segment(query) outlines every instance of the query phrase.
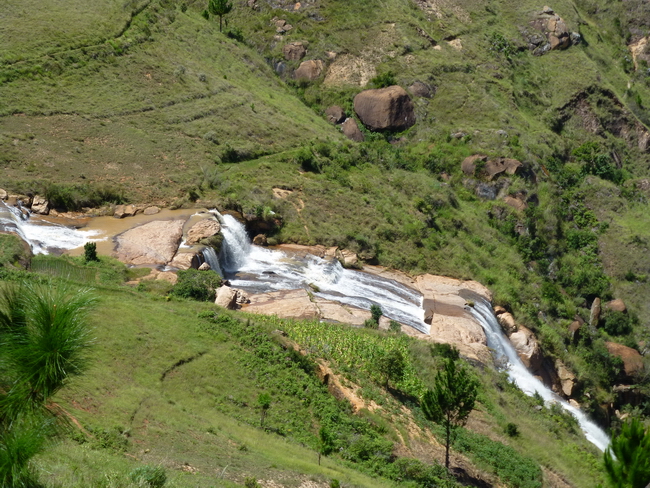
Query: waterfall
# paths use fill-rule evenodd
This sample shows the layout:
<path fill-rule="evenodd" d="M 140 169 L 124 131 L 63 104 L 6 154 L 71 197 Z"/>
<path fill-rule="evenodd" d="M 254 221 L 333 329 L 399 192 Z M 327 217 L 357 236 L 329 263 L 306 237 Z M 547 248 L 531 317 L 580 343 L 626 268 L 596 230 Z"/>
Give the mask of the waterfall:
<path fill-rule="evenodd" d="M 99 231 L 84 231 L 44 221 L 35 221 L 24 215 L 20 209 L 7 206 L 0 200 L 0 230 L 16 234 L 29 244 L 34 254 L 46 254 L 52 251 L 74 249 L 83 246 L 86 242 L 91 241 L 91 237 L 97 235 Z"/>
<path fill-rule="evenodd" d="M 429 326 L 424 322 L 423 297 L 419 292 L 395 281 L 362 272 L 344 269 L 336 259 L 324 259 L 311 255 L 298 257 L 252 245 L 243 225 L 230 215 L 221 215 L 213 211 L 222 224 L 223 244 L 219 259 L 225 277 L 231 282 L 232 286 L 256 293 L 303 288 L 311 285 L 315 296 L 367 310 L 374 304 L 381 306 L 384 316 L 428 334 Z"/>
<path fill-rule="evenodd" d="M 222 271 L 220 265 L 216 251 L 212 247 L 207 247 L 202 250 L 202 254 L 205 262 L 209 265 L 211 269 L 221 276 L 224 276 Z"/>
<path fill-rule="evenodd" d="M 610 440 L 608 436 L 599 426 L 589 419 L 585 413 L 573 406 L 550 390 L 539 380 L 532 375 L 521 361 L 515 349 L 503 333 L 490 305 L 486 301 L 478 300 L 471 311 L 484 330 L 487 338 L 488 345 L 494 352 L 496 362 L 503 362 L 510 379 L 525 393 L 532 397 L 536 392 L 547 402 L 553 402 L 557 403 L 576 418 L 587 439 L 603 452 L 608 447 Z"/>

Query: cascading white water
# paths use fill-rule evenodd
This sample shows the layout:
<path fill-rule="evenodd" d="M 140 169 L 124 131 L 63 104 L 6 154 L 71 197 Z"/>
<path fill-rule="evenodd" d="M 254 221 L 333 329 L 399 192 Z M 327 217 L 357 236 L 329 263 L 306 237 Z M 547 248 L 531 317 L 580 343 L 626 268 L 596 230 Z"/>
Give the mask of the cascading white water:
<path fill-rule="evenodd" d="M 63 250 L 74 249 L 83 246 L 86 242 L 95 240 L 91 238 L 99 233 L 97 231 L 85 231 L 45 222 L 34 222 L 28 218 L 24 218 L 20 209 L 13 207 L 8 207 L 0 200 L 0 229 L 17 234 L 30 245 L 34 254 L 46 254 L 53 250 Z"/>
<path fill-rule="evenodd" d="M 338 261 L 333 259 L 329 260 L 310 255 L 299 258 L 293 257 L 278 251 L 273 251 L 256 246 L 252 246 L 243 225 L 230 215 L 221 216 L 214 210 L 222 225 L 222 232 L 224 239 L 220 259 L 223 271 L 233 287 L 240 288 L 257 293 L 302 288 L 311 285 L 316 296 L 368 310 L 373 304 L 380 305 L 385 316 L 412 327 L 424 333 L 428 333 L 429 327 L 424 321 L 423 298 L 420 293 L 392 280 L 361 272 L 344 269 Z"/>
<path fill-rule="evenodd" d="M 218 274 L 223 277 L 223 273 L 221 269 L 217 254 L 215 250 L 211 247 L 207 247 L 202 250 L 202 254 L 205 261 L 210 267 L 214 271 Z"/>
<path fill-rule="evenodd" d="M 505 337 L 489 304 L 478 299 L 472 309 L 472 313 L 483 328 L 486 334 L 488 345 L 494 352 L 497 362 L 502 362 L 511 380 L 527 395 L 532 396 L 536 392 L 547 402 L 556 402 L 565 410 L 571 413 L 577 420 L 587 439 L 603 452 L 608 447 L 610 440 L 608 436 L 601 428 L 588 418 L 586 414 L 557 395 L 531 374 L 522 362 L 509 340 Z"/>

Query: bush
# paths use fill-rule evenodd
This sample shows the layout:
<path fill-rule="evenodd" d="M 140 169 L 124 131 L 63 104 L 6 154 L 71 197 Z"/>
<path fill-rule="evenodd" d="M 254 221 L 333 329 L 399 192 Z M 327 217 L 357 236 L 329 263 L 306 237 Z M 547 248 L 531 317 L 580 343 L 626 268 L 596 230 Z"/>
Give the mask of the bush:
<path fill-rule="evenodd" d="M 378 323 L 380 318 L 383 314 L 381 307 L 379 305 L 373 304 L 370 308 L 371 315 L 373 320 Z"/>
<path fill-rule="evenodd" d="M 370 80 L 373 87 L 378 88 L 383 88 L 397 84 L 394 73 L 391 71 L 387 71 L 387 72 L 380 74 Z"/>
<path fill-rule="evenodd" d="M 506 426 L 505 430 L 506 434 L 510 437 L 518 437 L 520 433 L 518 428 L 516 424 L 512 423 L 508 423 Z"/>
<path fill-rule="evenodd" d="M 637 318 L 623 312 L 610 311 L 604 319 L 603 329 L 610 335 L 617 336 L 627 335 L 632 332 L 633 326 L 637 320 L 634 320 Z"/>
<path fill-rule="evenodd" d="M 214 301 L 216 294 L 216 289 L 221 286 L 222 280 L 220 276 L 216 273 L 211 271 L 199 271 L 195 269 L 189 269 L 177 272 L 178 281 L 172 289 L 171 294 L 183 298 L 189 298 L 200 301 Z"/>
<path fill-rule="evenodd" d="M 84 258 L 86 263 L 93 261 L 99 261 L 99 259 L 97 255 L 96 247 L 97 247 L 95 242 L 87 242 L 84 246 Z"/>
<path fill-rule="evenodd" d="M 132 481 L 141 485 L 156 488 L 162 487 L 166 483 L 167 477 L 164 469 L 160 466 L 152 466 L 146 465 L 134 469 L 130 474 L 130 477 Z"/>

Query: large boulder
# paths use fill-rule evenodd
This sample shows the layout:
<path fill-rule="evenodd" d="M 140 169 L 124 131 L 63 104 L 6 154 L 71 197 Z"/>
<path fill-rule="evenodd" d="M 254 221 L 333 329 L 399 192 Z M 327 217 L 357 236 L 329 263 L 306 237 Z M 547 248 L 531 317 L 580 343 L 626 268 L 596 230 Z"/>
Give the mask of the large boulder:
<path fill-rule="evenodd" d="M 576 377 L 560 360 L 556 360 L 555 367 L 560 385 L 561 393 L 567 398 L 571 396 L 573 392 L 574 388 L 576 384 Z"/>
<path fill-rule="evenodd" d="M 308 60 L 301 63 L 299 67 L 295 70 L 294 75 L 294 79 L 298 80 L 302 80 L 313 81 L 319 78 L 323 70 L 323 62 L 320 60 Z"/>
<path fill-rule="evenodd" d="M 373 130 L 404 130 L 414 125 L 416 121 L 413 103 L 407 93 L 402 87 L 394 85 L 383 89 L 379 89 L 365 90 L 354 97 L 354 107 L 355 111 L 364 125 Z"/>
<path fill-rule="evenodd" d="M 136 215 L 136 210 L 135 206 L 131 205 L 116 205 L 114 211 L 114 217 L 119 219 Z"/>
<path fill-rule="evenodd" d="M 198 222 L 190 228 L 187 234 L 186 245 L 196 245 L 203 239 L 212 237 L 218 234 L 221 230 L 220 224 L 217 220 L 211 219 L 206 219 Z"/>
<path fill-rule="evenodd" d="M 532 331 L 522 326 L 519 326 L 518 330 L 510 335 L 509 338 L 511 342 L 525 366 L 533 372 L 540 370 L 544 359 L 542 355 L 540 347 Z"/>
<path fill-rule="evenodd" d="M 230 287 L 224 285 L 218 288 L 216 294 L 215 304 L 224 308 L 228 309 L 233 310 L 237 308 L 237 290 Z"/>
<path fill-rule="evenodd" d="M 43 197 L 36 195 L 33 199 L 31 207 L 31 211 L 36 214 L 47 215 L 49 212 L 49 201 Z"/>
<path fill-rule="evenodd" d="M 625 375 L 629 378 L 642 371 L 644 367 L 643 358 L 639 352 L 632 348 L 613 342 L 605 342 L 606 348 L 611 355 L 618 357 L 623 361 Z"/>
<path fill-rule="evenodd" d="M 172 260 L 178 248 L 182 238 L 184 220 L 170 220 L 168 221 L 153 221 L 131 229 L 117 236 L 116 240 L 117 244 L 115 253 L 115 257 L 124 263 L 132 265 L 166 265 Z"/>
<path fill-rule="evenodd" d="M 511 314 L 507 312 L 503 312 L 503 313 L 496 315 L 498 321 L 502 328 L 504 332 L 507 336 L 517 331 L 518 328 L 514 318 Z"/>
<path fill-rule="evenodd" d="M 169 266 L 176 268 L 180 270 L 186 270 L 190 268 L 198 269 L 203 258 L 200 256 L 200 252 L 178 252 L 169 264 Z"/>

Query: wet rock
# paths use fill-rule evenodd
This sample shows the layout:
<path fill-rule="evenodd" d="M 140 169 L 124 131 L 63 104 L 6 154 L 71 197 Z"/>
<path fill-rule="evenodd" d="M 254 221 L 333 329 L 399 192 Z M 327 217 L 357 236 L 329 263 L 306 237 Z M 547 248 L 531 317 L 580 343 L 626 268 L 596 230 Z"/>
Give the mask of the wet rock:
<path fill-rule="evenodd" d="M 571 396 L 575 387 L 576 381 L 576 377 L 560 360 L 556 360 L 555 364 L 555 368 L 560 384 L 561 391 L 563 395 L 567 398 Z"/>
<path fill-rule="evenodd" d="M 143 212 L 145 216 L 146 215 L 154 215 L 160 212 L 160 208 L 156 206 L 148 206 L 150 207 L 146 207 Z"/>
<path fill-rule="evenodd" d="M 115 207 L 113 216 L 119 219 L 127 217 L 133 217 L 136 213 L 136 209 L 134 205 L 116 205 Z"/>
<path fill-rule="evenodd" d="M 537 340 L 532 332 L 528 329 L 522 326 L 519 326 L 517 331 L 511 334 L 509 338 L 511 342 L 525 366 L 534 372 L 540 369 L 544 358 L 543 357 Z"/>
<path fill-rule="evenodd" d="M 297 80 L 301 80 L 314 81 L 319 78 L 323 70 L 323 62 L 320 60 L 308 60 L 301 63 L 294 73 L 293 77 Z"/>
<path fill-rule="evenodd" d="M 49 215 L 49 201 L 43 197 L 36 195 L 33 200 L 31 207 L 31 212 L 42 215 Z"/>
<path fill-rule="evenodd" d="M 414 125 L 416 121 L 413 103 L 407 93 L 402 87 L 396 85 L 381 89 L 366 90 L 356 95 L 354 99 L 354 108 L 361 121 L 364 125 L 372 130 L 403 130 Z"/>
<path fill-rule="evenodd" d="M 352 118 L 347 118 L 341 127 L 343 134 L 349 139 L 356 142 L 362 142 L 365 138 L 363 134 L 360 130 L 356 120 Z"/>
<path fill-rule="evenodd" d="M 286 44 L 283 48 L 283 54 L 284 58 L 288 61 L 296 61 L 300 60 L 305 57 L 307 51 L 306 47 L 303 42 L 291 42 L 293 43 Z"/>
<path fill-rule="evenodd" d="M 197 245 L 201 240 L 215 236 L 220 233 L 221 229 L 220 223 L 216 220 L 212 219 L 206 219 L 198 222 L 190 228 L 187 234 L 186 245 Z"/>
<path fill-rule="evenodd" d="M 359 262 L 357 254 L 356 254 L 348 250 L 345 249 L 337 251 L 336 256 L 337 258 L 345 268 L 355 268 L 359 266 Z"/>
<path fill-rule="evenodd" d="M 210 265 L 206 262 L 203 262 L 198 268 L 199 271 L 207 271 L 211 270 L 211 269 Z"/>
<path fill-rule="evenodd" d="M 267 236 L 263 234 L 257 234 L 253 239 L 253 244 L 255 245 L 262 246 L 266 246 L 267 244 Z"/>
<path fill-rule="evenodd" d="M 333 124 L 338 124 L 344 121 L 346 117 L 344 110 L 340 106 L 334 105 L 325 110 L 325 114 L 327 121 Z"/>
<path fill-rule="evenodd" d="M 632 348 L 613 342 L 605 342 L 605 345 L 611 355 L 619 357 L 623 362 L 624 368 L 624 372 L 628 379 L 632 379 L 634 375 L 642 371 L 644 367 L 643 358 L 639 352 Z"/>
<path fill-rule="evenodd" d="M 172 260 L 180 244 L 182 237 L 183 220 L 173 220 L 169 221 L 153 221 L 129 230 L 117 236 L 116 240 L 117 244 L 115 257 L 124 263 L 133 265 L 166 264 Z"/>
<path fill-rule="evenodd" d="M 509 336 L 513 333 L 517 331 L 517 325 L 514 318 L 511 313 L 506 312 L 497 315 L 497 320 L 506 335 Z"/>

